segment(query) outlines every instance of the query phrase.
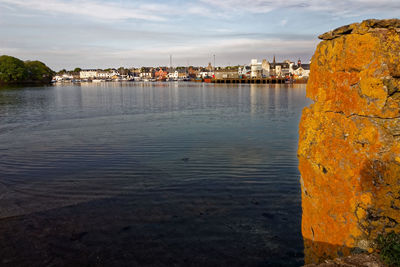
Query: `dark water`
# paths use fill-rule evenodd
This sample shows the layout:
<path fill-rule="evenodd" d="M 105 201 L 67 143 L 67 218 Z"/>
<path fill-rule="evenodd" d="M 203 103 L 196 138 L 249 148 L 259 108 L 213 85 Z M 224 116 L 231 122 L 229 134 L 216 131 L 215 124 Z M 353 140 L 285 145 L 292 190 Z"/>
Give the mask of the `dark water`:
<path fill-rule="evenodd" d="M 9 266 L 298 266 L 303 263 L 303 244 L 300 227 L 301 219 L 301 199 L 296 155 L 298 122 L 302 108 L 307 104 L 304 85 L 220 85 L 189 83 L 154 83 L 150 84 L 130 83 L 103 83 L 0 90 L 0 265 Z"/>

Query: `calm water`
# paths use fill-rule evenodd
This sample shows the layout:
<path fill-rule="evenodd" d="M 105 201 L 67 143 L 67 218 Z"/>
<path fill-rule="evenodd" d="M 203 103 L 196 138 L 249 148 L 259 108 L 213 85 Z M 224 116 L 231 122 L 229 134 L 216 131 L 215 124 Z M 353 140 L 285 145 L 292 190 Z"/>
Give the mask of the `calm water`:
<path fill-rule="evenodd" d="M 300 266 L 303 261 L 303 247 L 301 235 L 301 205 L 299 179 L 296 156 L 298 124 L 302 108 L 310 103 L 305 99 L 305 85 L 221 85 L 190 83 L 104 83 L 0 90 L 0 265 L 9 266 L 268 266 Z"/>

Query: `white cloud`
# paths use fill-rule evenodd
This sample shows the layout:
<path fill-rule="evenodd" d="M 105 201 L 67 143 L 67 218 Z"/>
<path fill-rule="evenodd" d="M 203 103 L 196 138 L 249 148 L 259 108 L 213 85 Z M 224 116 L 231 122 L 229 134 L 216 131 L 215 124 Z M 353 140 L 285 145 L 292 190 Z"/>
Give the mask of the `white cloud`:
<path fill-rule="evenodd" d="M 177 57 L 190 57 L 194 55 L 199 56 L 205 56 L 213 54 L 223 54 L 228 52 L 232 54 L 240 54 L 246 52 L 251 51 L 257 54 L 267 53 L 277 53 L 283 55 L 289 50 L 293 50 L 294 42 L 290 40 L 283 40 L 278 38 L 270 39 L 235 38 L 227 40 L 223 39 L 202 41 L 198 40 L 195 42 L 187 43 L 183 45 L 179 45 L 167 47 L 162 50 L 157 46 L 149 47 L 144 49 L 116 50 L 109 53 L 110 57 L 120 58 L 129 57 L 133 55 L 139 55 L 149 58 L 167 58 L 168 55 L 172 54 Z M 307 51 L 311 53 L 313 48 L 318 40 L 299 40 L 295 42 L 296 50 L 303 52 Z"/>
<path fill-rule="evenodd" d="M 152 1 L 134 1 L 130 2 L 124 1 L 77 0 L 0 0 L 0 6 L 7 8 L 23 8 L 57 14 L 61 13 L 96 19 L 105 21 L 110 20 L 119 20 L 134 19 L 152 21 L 167 21 L 169 18 L 179 16 L 192 15 L 212 18 L 213 17 L 225 18 L 233 16 L 239 13 L 262 14 L 271 12 L 277 10 L 284 10 L 325 12 L 344 17 L 355 16 L 371 13 L 376 13 L 393 14 L 400 9 L 400 0 L 290 0 L 206 0 L 188 1 L 181 3 L 175 1 L 160 3 Z"/>
<path fill-rule="evenodd" d="M 208 5 L 214 6 L 226 11 L 227 12 L 240 12 L 263 13 L 268 13 L 274 10 L 281 9 L 291 9 L 328 12 L 344 16 L 356 16 L 368 13 L 389 12 L 397 12 L 400 8 L 400 0 L 394 0 L 328 0 L 263 0 L 199 0 Z"/>
<path fill-rule="evenodd" d="M 400 0 L 256 0 L 164 0 L 123 0 L 117 1 L 95 0 L 0 0 L 0 54 L 7 53 L 27 59 L 41 59 L 55 68 L 72 66 L 101 67 L 105 65 L 114 66 L 125 64 L 145 65 L 168 64 L 170 53 L 177 60 L 181 59 L 181 64 L 186 64 L 186 59 L 192 59 L 191 63 L 207 63 L 211 55 L 216 54 L 220 62 L 246 63 L 249 58 L 267 57 L 275 53 L 283 57 L 302 56 L 305 61 L 309 59 L 317 42 L 316 35 L 354 20 L 346 17 L 365 15 L 364 17 L 383 16 L 388 17 L 400 10 Z M 292 11 L 289 15 L 286 10 Z M 267 13 L 262 16 L 253 16 Z"/>
<path fill-rule="evenodd" d="M 169 55 L 173 54 L 173 61 L 175 65 L 187 65 L 189 60 L 190 64 L 199 65 L 205 65 L 212 59 L 212 55 L 215 54 L 219 65 L 238 64 L 247 64 L 250 59 L 253 58 L 272 60 L 273 55 L 276 54 L 278 59 L 282 60 L 288 58 L 294 60 L 300 56 L 305 60 L 309 60 L 316 44 L 318 40 L 298 40 L 294 41 L 277 38 L 264 38 L 260 39 L 248 38 L 218 38 L 214 39 L 198 39 L 179 44 L 171 45 L 167 46 L 162 42 L 144 47 L 134 47 L 122 49 L 114 46 L 95 46 L 91 44 L 82 44 L 78 46 L 58 46 L 43 48 L 38 45 L 28 49 L 20 44 L 16 43 L 4 43 L 1 47 L 0 52 L 19 57 L 24 60 L 31 59 L 38 59 L 44 62 L 54 69 L 58 70 L 63 68 L 72 69 L 78 66 L 86 68 L 103 68 L 111 66 L 133 66 L 168 65 L 169 61 Z"/>
<path fill-rule="evenodd" d="M 287 25 L 288 21 L 287 19 L 284 19 L 280 21 L 280 25 L 283 26 Z"/>
<path fill-rule="evenodd" d="M 107 2 L 101 2 L 93 0 L 80 0 L 82 1 L 74 0 L 70 1 L 60 0 L 0 0 L 0 4 L 6 4 L 12 7 L 17 7 L 46 12 L 50 14 L 59 13 L 69 14 L 91 18 L 99 19 L 105 21 L 112 20 L 136 19 L 154 21 L 163 21 L 166 19 L 159 15 L 155 15 L 155 11 L 154 6 L 150 5 L 125 6 Z M 166 9 L 163 5 L 157 8 Z"/>

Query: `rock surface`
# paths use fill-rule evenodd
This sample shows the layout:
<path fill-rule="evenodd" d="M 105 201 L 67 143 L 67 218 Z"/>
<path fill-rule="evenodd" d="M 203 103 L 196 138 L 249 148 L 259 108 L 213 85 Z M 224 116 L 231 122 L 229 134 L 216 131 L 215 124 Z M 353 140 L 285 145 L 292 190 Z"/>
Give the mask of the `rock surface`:
<path fill-rule="evenodd" d="M 333 260 L 327 260 L 323 263 L 319 264 L 311 264 L 304 266 L 307 267 L 385 267 L 385 266 L 381 261 L 377 255 L 357 254 L 359 255 L 354 255 L 342 258 L 338 258 Z"/>
<path fill-rule="evenodd" d="M 323 40 L 318 46 L 312 59 L 310 77 L 307 86 L 307 96 L 315 103 L 304 109 L 299 128 L 299 141 L 298 154 L 301 177 L 303 214 L 302 221 L 302 230 L 305 246 L 305 263 L 315 263 L 351 254 L 352 252 L 373 251 L 375 246 L 374 241 L 379 234 L 391 231 L 400 232 L 400 19 L 389 20 L 369 20 L 341 27 L 320 36 Z"/>

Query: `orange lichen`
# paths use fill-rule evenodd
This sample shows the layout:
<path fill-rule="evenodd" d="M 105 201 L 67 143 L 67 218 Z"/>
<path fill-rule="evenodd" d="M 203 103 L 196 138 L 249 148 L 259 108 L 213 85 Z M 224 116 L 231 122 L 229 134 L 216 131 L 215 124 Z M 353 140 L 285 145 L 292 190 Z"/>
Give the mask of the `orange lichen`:
<path fill-rule="evenodd" d="M 391 21 L 367 21 L 360 24 L 351 25 L 323 35 L 324 40 L 318 46 L 311 62 L 311 73 L 307 88 L 307 96 L 315 102 L 303 111 L 299 131 L 299 141 L 298 154 L 301 177 L 303 215 L 302 220 L 302 231 L 305 242 L 306 262 L 313 262 L 332 257 L 348 254 L 355 248 L 371 251 L 374 246 L 373 240 L 381 233 L 393 230 L 400 233 L 400 78 L 400 32 L 389 25 L 400 25 L 397 20 Z"/>

